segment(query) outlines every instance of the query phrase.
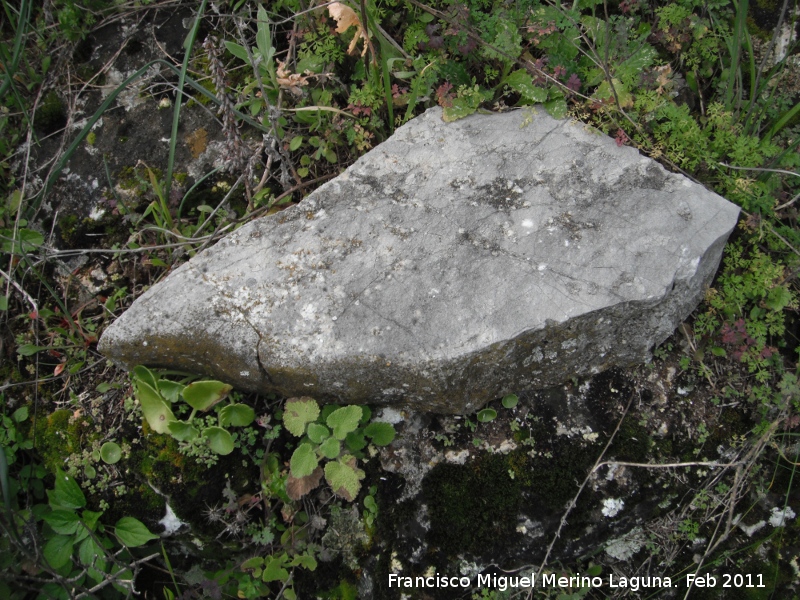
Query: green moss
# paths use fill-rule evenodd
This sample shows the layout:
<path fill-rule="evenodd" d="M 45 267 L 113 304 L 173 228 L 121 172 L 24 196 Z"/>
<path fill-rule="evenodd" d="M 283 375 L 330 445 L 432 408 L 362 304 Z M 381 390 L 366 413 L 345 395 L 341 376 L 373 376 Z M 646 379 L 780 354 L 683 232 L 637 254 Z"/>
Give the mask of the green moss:
<path fill-rule="evenodd" d="M 42 457 L 45 467 L 54 474 L 58 468 L 63 468 L 65 458 L 91 444 L 90 420 L 82 415 L 74 419 L 72 411 L 66 409 L 58 410 L 47 416 L 40 416 L 36 421 L 35 441 L 37 449 Z"/>
<path fill-rule="evenodd" d="M 66 110 L 63 102 L 55 91 L 50 91 L 44 97 L 35 114 L 35 122 L 38 128 L 48 133 L 52 133 L 66 125 Z"/>
<path fill-rule="evenodd" d="M 60 218 L 58 224 L 62 241 L 70 248 L 76 247 L 79 242 L 80 235 L 79 233 L 80 221 L 77 215 L 73 214 L 68 214 Z"/>
<path fill-rule="evenodd" d="M 557 444 L 553 450 L 542 456 L 538 456 L 533 462 L 533 491 L 546 509 L 557 512 L 563 510 L 564 506 L 574 497 L 578 489 L 578 481 L 584 478 L 595 461 L 599 449 L 576 444 L 572 440 L 566 439 L 561 443 Z M 573 512 L 573 519 L 577 520 L 578 514 Z M 582 499 L 589 497 L 585 495 Z"/>
<path fill-rule="evenodd" d="M 121 217 L 107 211 L 100 219 L 81 218 L 74 214 L 64 215 L 58 219 L 58 231 L 63 242 L 70 248 L 80 248 L 92 246 L 97 241 L 93 234 L 102 234 L 105 238 L 104 242 L 110 246 L 116 243 L 122 243 L 127 240 L 128 230 Z"/>
<path fill-rule="evenodd" d="M 531 460 L 527 453 L 519 450 L 507 454 L 505 462 L 509 475 L 513 474 L 515 479 L 524 487 L 530 487 L 533 483 L 533 473 L 530 465 Z"/>
<path fill-rule="evenodd" d="M 621 425 L 608 454 L 619 460 L 623 460 L 633 462 L 647 462 L 652 444 L 652 440 L 645 427 L 635 422 L 630 419 L 626 419 Z"/>
<path fill-rule="evenodd" d="M 195 102 L 201 105 L 206 106 L 210 104 L 211 100 L 205 95 L 199 92 L 197 92 L 188 102 L 187 107 L 191 107 Z M 200 78 L 200 85 L 215 96 L 217 92 L 211 77 Z M 208 61 L 207 57 L 198 57 L 199 68 L 206 70 L 208 69 Z"/>
<path fill-rule="evenodd" d="M 506 457 L 499 455 L 485 455 L 463 466 L 448 464 L 439 464 L 428 474 L 423 483 L 423 491 L 428 507 L 431 523 L 429 542 L 447 555 L 456 555 L 464 552 L 487 556 L 515 543 L 517 515 L 522 497 L 522 486 L 516 478 L 511 478 Z"/>

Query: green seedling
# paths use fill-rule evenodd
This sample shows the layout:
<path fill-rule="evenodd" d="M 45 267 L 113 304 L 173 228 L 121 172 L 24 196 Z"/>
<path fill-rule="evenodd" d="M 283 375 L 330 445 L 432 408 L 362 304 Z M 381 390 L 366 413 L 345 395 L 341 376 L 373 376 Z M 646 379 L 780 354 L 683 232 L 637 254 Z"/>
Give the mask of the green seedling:
<path fill-rule="evenodd" d="M 134 389 L 141 406 L 145 418 L 153 431 L 157 433 L 170 435 L 181 442 L 193 442 L 202 438 L 212 451 L 220 455 L 230 454 L 235 448 L 234 438 L 227 428 L 232 427 L 246 427 L 255 420 L 255 411 L 245 404 L 231 402 L 222 407 L 217 406 L 230 394 L 232 386 L 219 381 L 211 380 L 195 381 L 187 385 L 158 377 L 154 372 L 143 366 L 138 366 L 133 370 Z M 193 422 L 198 412 L 207 413 L 214 408 L 218 424 L 199 428 Z M 182 420 L 177 419 L 170 406 L 177 403 L 182 398 L 192 409 L 187 418 Z"/>
<path fill-rule="evenodd" d="M 476 416 L 478 421 L 482 423 L 492 422 L 497 416 L 496 410 L 489 408 L 485 408 L 478 412 Z"/>
<path fill-rule="evenodd" d="M 100 450 L 100 458 L 107 464 L 112 465 L 117 463 L 121 459 L 122 451 L 119 445 L 112 441 L 104 443 Z"/>
<path fill-rule="evenodd" d="M 371 415 L 368 408 L 359 406 L 329 407 L 321 411 L 316 401 L 308 396 L 288 399 L 283 414 L 284 425 L 289 432 L 302 440 L 293 453 L 290 462 L 290 475 L 287 481 L 287 491 L 292 499 L 298 499 L 318 485 L 323 474 L 336 495 L 352 502 L 358 494 L 365 474 L 358 466 L 358 455 L 367 444 L 367 437 L 376 445 L 383 446 L 392 443 L 396 432 L 391 424 L 380 422 L 367 423 Z M 327 461 L 322 470 L 320 461 Z"/>
<path fill-rule="evenodd" d="M 519 400 L 518 396 L 514 394 L 509 394 L 502 398 L 502 402 L 503 406 L 507 409 L 512 409 L 518 404 Z"/>

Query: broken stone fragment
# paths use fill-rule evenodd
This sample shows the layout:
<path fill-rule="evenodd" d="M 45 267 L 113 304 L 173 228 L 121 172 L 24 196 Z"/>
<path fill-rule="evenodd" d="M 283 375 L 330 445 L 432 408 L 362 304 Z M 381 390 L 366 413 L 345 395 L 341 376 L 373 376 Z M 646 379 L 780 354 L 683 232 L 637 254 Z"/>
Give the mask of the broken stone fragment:
<path fill-rule="evenodd" d="M 543 110 L 523 110 L 502 114 L 477 114 L 449 125 L 436 107 L 402 127 L 340 175 L 289 210 L 251 222 L 186 263 L 140 297 L 102 336 L 100 350 L 125 369 L 141 363 L 203 373 L 247 390 L 306 396 L 343 403 L 407 404 L 424 411 L 467 414 L 492 399 L 516 390 L 549 386 L 613 366 L 645 362 L 653 346 L 663 341 L 698 304 L 718 265 L 725 242 L 736 222 L 739 209 L 719 196 L 577 122 L 552 120 Z"/>

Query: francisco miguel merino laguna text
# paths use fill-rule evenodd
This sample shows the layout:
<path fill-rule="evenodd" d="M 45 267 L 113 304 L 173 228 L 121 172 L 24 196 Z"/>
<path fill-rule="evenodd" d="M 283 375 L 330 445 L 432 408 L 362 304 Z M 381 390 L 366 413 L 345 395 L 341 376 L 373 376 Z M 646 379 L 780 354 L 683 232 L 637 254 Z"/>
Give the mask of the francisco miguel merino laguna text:
<path fill-rule="evenodd" d="M 491 574 L 477 575 L 476 586 L 480 588 L 492 588 L 501 591 L 511 588 L 532 588 L 536 587 L 549 588 L 594 588 L 606 586 L 610 588 L 625 588 L 631 591 L 637 591 L 642 588 L 663 588 L 672 587 L 671 577 L 650 576 L 642 577 L 622 577 L 611 574 L 606 578 L 595 576 L 559 576 L 555 574 L 542 574 L 537 585 L 537 575 L 521 576 L 510 576 Z M 472 580 L 468 577 L 444 576 L 437 574 L 430 576 L 402 576 L 392 573 L 389 577 L 389 587 L 406 588 L 468 588 L 472 586 Z"/>

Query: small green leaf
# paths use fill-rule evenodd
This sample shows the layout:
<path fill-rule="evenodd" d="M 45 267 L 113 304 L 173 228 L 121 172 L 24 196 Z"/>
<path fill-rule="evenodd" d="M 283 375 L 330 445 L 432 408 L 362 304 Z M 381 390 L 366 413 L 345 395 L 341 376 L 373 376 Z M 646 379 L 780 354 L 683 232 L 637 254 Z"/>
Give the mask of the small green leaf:
<path fill-rule="evenodd" d="M 493 409 L 487 408 L 482 410 L 477 413 L 477 421 L 484 423 L 492 421 L 497 417 L 497 412 Z"/>
<path fill-rule="evenodd" d="M 317 562 L 312 555 L 308 554 L 297 554 L 293 559 L 290 566 L 299 566 L 308 570 L 313 571 L 317 568 Z"/>
<path fill-rule="evenodd" d="M 378 513 L 378 507 L 376 502 L 373 496 L 369 495 L 364 498 L 364 505 L 366 509 L 373 513 Z"/>
<path fill-rule="evenodd" d="M 713 347 L 712 346 L 711 351 L 714 356 L 723 357 L 727 354 L 725 349 L 720 347 Z"/>
<path fill-rule="evenodd" d="M 303 141 L 303 137 L 301 136 L 294 136 L 290 142 L 289 147 L 290 151 L 296 151 L 302 145 Z"/>
<path fill-rule="evenodd" d="M 71 557 L 73 552 L 73 542 L 71 537 L 63 535 L 56 535 L 48 541 L 43 550 L 44 556 L 50 566 L 54 569 L 59 569 L 69 563 Z"/>
<path fill-rule="evenodd" d="M 301 437 L 305 432 L 306 425 L 316 420 L 319 415 L 320 410 L 318 404 L 313 398 L 307 397 L 289 398 L 286 403 L 283 417 L 283 421 L 286 428 L 291 434 L 297 437 Z"/>
<path fill-rule="evenodd" d="M 330 462 L 325 465 L 325 474 L 326 480 L 336 494 L 348 501 L 353 501 L 358 494 L 360 487 L 360 481 L 365 475 L 363 471 L 355 466 L 356 462 L 355 458 L 346 454 L 338 461 Z"/>
<path fill-rule="evenodd" d="M 13 253 L 20 254 L 28 253 L 34 251 L 44 243 L 44 238 L 42 234 L 33 230 L 24 228 L 16 230 L 16 232 L 6 229 L 0 231 L 3 237 L 0 240 L 0 251 L 5 254 L 9 254 Z"/>
<path fill-rule="evenodd" d="M 141 405 L 144 416 L 153 431 L 157 433 L 164 434 L 169 433 L 169 424 L 177 420 L 164 399 L 157 393 L 153 387 L 148 384 L 143 380 L 139 380 L 135 388 L 136 395 Z"/>
<path fill-rule="evenodd" d="M 235 426 L 245 427 L 251 424 L 255 419 L 255 412 L 251 407 L 240 403 L 228 405 L 222 408 L 219 413 L 219 422 L 222 427 Z"/>
<path fill-rule="evenodd" d="M 302 443 L 294 451 L 290 460 L 290 469 L 292 476 L 298 479 L 310 475 L 318 465 L 318 461 L 317 456 L 310 443 Z"/>
<path fill-rule="evenodd" d="M 364 431 L 367 436 L 371 437 L 374 444 L 378 446 L 387 446 L 394 440 L 396 433 L 395 429 L 390 423 L 382 422 L 373 422 L 366 427 Z"/>
<path fill-rule="evenodd" d="M 308 427 L 307 435 L 312 442 L 319 444 L 330 436 L 330 430 L 322 424 L 314 423 L 310 423 Z"/>
<path fill-rule="evenodd" d="M 781 311 L 792 302 L 792 294 L 785 286 L 777 286 L 770 290 L 764 303 L 768 308 L 774 311 Z"/>
<path fill-rule="evenodd" d="M 164 379 L 160 379 L 157 383 L 158 390 L 163 397 L 171 403 L 177 402 L 180 395 L 182 393 L 186 386 L 180 383 Z"/>
<path fill-rule="evenodd" d="M 518 403 L 519 399 L 517 395 L 513 394 L 509 394 L 504 397 L 501 402 L 505 408 L 510 409 L 515 407 Z"/>
<path fill-rule="evenodd" d="M 275 51 L 272 45 L 268 16 L 262 4 L 258 6 L 257 17 L 258 21 L 257 26 L 256 42 L 258 51 L 264 59 L 266 61 L 270 60 Z"/>
<path fill-rule="evenodd" d="M 41 351 L 49 349 L 47 346 L 38 346 L 31 344 L 24 344 L 17 347 L 17 354 L 21 356 L 31 356 Z"/>
<path fill-rule="evenodd" d="M 357 430 L 347 434 L 345 441 L 347 448 L 354 453 L 358 452 L 368 445 L 363 430 Z"/>
<path fill-rule="evenodd" d="M 107 566 L 102 548 L 93 538 L 87 537 L 78 548 L 78 558 L 82 564 L 88 567 L 87 574 L 93 579 L 98 582 L 102 581 Z"/>
<path fill-rule="evenodd" d="M 247 560 L 240 566 L 241 570 L 250 570 L 263 567 L 264 563 L 264 558 L 257 556 Z"/>
<path fill-rule="evenodd" d="M 89 530 L 94 531 L 96 528 L 99 518 L 103 513 L 102 511 L 98 511 L 84 510 L 81 514 L 81 518 L 84 524 Z"/>
<path fill-rule="evenodd" d="M 173 437 L 179 441 L 190 441 L 196 439 L 200 434 L 199 430 L 190 423 L 183 421 L 174 421 L 169 424 L 169 432 Z"/>
<path fill-rule="evenodd" d="M 231 54 L 240 59 L 246 62 L 249 60 L 247 50 L 242 46 L 229 41 L 224 42 L 226 48 Z"/>
<path fill-rule="evenodd" d="M 104 443 L 100 450 L 100 456 L 103 461 L 108 464 L 116 464 L 121 459 L 122 453 L 120 446 L 116 443 L 112 441 Z"/>
<path fill-rule="evenodd" d="M 46 515 L 44 519 L 56 533 L 67 535 L 74 534 L 80 525 L 80 520 L 78 516 L 74 511 L 68 510 L 57 509 Z"/>
<path fill-rule="evenodd" d="M 362 414 L 362 410 L 360 406 L 346 406 L 333 411 L 327 418 L 327 424 L 333 431 L 333 435 L 340 440 L 344 440 L 347 434 L 355 430 L 358 426 Z"/>
<path fill-rule="evenodd" d="M 329 437 L 319 446 L 319 450 L 322 455 L 326 458 L 330 459 L 334 459 L 338 457 L 340 453 L 341 449 L 340 442 L 334 437 Z"/>
<path fill-rule="evenodd" d="M 69 509 L 83 508 L 86 504 L 86 499 L 80 487 L 74 479 L 65 473 L 61 469 L 57 469 L 54 488 L 50 496 L 51 506 Z"/>
<path fill-rule="evenodd" d="M 193 382 L 185 387 L 181 395 L 184 399 L 191 407 L 202 411 L 206 411 L 226 397 L 228 393 L 232 390 L 232 386 L 219 381 L 211 380 Z"/>
<path fill-rule="evenodd" d="M 88 537 L 84 539 L 79 547 L 78 556 L 81 563 L 86 566 L 95 565 L 95 563 L 100 568 L 102 562 L 102 568 L 106 568 L 103 559 L 103 549 L 96 543 L 92 537 Z"/>
<path fill-rule="evenodd" d="M 158 384 L 157 379 L 153 373 L 153 372 L 144 366 L 140 365 L 133 368 L 134 380 L 142 381 L 149 385 L 154 389 L 158 389 Z"/>
<path fill-rule="evenodd" d="M 0 311 L 6 311 L 8 308 L 8 296 L 6 295 L 0 295 Z"/>
<path fill-rule="evenodd" d="M 19 423 L 25 421 L 28 417 L 29 411 L 27 406 L 22 406 L 15 410 L 11 417 L 14 422 Z"/>
<path fill-rule="evenodd" d="M 202 435 L 207 438 L 210 448 L 215 452 L 221 455 L 227 455 L 234 451 L 234 443 L 231 434 L 226 430 L 220 427 L 210 427 L 203 430 Z"/>
<path fill-rule="evenodd" d="M 564 118 L 567 112 L 567 106 L 566 101 L 562 98 L 556 98 L 556 99 L 545 102 L 544 106 L 548 113 L 555 119 L 559 120 Z"/>
<path fill-rule="evenodd" d="M 544 103 L 547 99 L 548 93 L 547 89 L 536 86 L 533 82 L 532 76 L 523 69 L 518 69 L 506 77 L 504 83 L 517 92 L 521 94 L 522 98 L 528 103 L 533 104 Z"/>
<path fill-rule="evenodd" d="M 158 536 L 150 532 L 142 522 L 132 517 L 123 517 L 116 523 L 115 530 L 115 534 L 123 545 L 130 547 L 139 547 L 154 539 L 158 539 Z"/>
<path fill-rule="evenodd" d="M 289 573 L 284 567 L 287 561 L 287 555 L 283 552 L 281 555 L 269 557 L 266 562 L 262 577 L 262 581 L 266 582 L 277 581 L 285 581 L 289 578 Z"/>

